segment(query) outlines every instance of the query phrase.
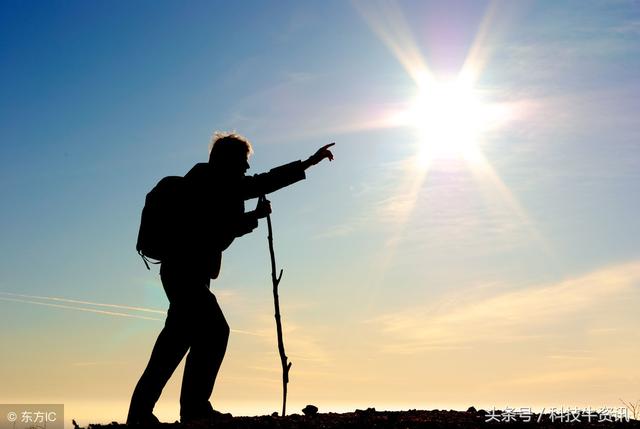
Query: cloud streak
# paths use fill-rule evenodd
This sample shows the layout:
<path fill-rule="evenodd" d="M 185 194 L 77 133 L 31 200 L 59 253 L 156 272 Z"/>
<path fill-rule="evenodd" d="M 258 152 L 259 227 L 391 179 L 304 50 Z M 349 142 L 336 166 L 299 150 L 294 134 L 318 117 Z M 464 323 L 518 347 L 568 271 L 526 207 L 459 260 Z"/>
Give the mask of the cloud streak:
<path fill-rule="evenodd" d="M 367 322 L 377 324 L 382 332 L 395 339 L 383 347 L 384 352 L 404 354 L 436 349 L 463 348 L 472 346 L 479 341 L 497 343 L 549 338 L 549 328 L 578 313 L 584 313 L 611 300 L 615 296 L 631 292 L 640 282 L 640 260 L 630 263 L 612 266 L 583 276 L 552 284 L 532 286 L 520 290 L 503 292 L 488 296 L 486 291 L 465 291 L 464 295 L 447 297 L 429 307 L 418 307 L 384 315 Z"/>

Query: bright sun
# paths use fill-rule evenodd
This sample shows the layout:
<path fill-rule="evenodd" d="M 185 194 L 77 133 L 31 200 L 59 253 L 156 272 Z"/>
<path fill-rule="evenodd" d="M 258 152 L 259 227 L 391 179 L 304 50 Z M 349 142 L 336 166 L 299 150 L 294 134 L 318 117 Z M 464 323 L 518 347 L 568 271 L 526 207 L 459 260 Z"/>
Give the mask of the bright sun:
<path fill-rule="evenodd" d="M 417 159 L 420 166 L 426 166 L 436 160 L 462 158 L 470 162 L 477 160 L 480 155 L 478 145 L 481 133 L 490 127 L 500 114 L 497 110 L 481 102 L 473 88 L 459 79 L 448 81 L 439 81 L 433 80 L 420 86 L 419 93 L 413 101 L 405 117 L 407 125 L 415 127 L 418 131 L 420 136 L 420 148 Z"/>

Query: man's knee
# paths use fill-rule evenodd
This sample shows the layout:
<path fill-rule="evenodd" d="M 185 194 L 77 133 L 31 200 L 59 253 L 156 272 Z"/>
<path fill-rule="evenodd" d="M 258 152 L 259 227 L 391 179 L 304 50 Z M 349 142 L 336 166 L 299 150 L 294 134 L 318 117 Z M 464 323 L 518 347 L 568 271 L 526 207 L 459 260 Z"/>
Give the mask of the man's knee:
<path fill-rule="evenodd" d="M 214 299 L 207 308 L 204 323 L 205 325 L 204 329 L 217 338 L 227 340 L 230 333 L 230 328 L 219 306 Z"/>
<path fill-rule="evenodd" d="M 215 330 L 217 335 L 226 342 L 228 339 L 230 335 L 230 328 L 225 318 L 223 316 L 217 323 L 216 329 Z"/>
<path fill-rule="evenodd" d="M 207 350 L 206 354 L 211 354 L 217 356 L 224 355 L 227 347 L 230 334 L 230 328 L 224 318 L 211 318 L 205 321 L 204 325 L 199 327 L 192 343 L 192 352 L 194 348 L 201 350 Z"/>
<path fill-rule="evenodd" d="M 230 332 L 230 328 L 219 305 L 215 296 L 211 295 L 211 300 L 209 304 L 209 312 L 208 310 L 209 321 L 212 325 L 213 330 L 222 337 L 227 338 Z"/>

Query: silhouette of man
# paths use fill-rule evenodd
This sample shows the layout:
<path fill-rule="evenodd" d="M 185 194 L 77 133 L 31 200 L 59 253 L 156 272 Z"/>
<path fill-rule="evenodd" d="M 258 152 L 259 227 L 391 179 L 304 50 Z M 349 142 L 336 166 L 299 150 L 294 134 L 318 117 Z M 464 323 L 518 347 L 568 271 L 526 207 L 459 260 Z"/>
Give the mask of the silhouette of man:
<path fill-rule="evenodd" d="M 212 423 L 219 413 L 213 409 L 209 401 L 217 374 L 224 357 L 230 330 L 214 295 L 209 288 L 211 279 L 216 279 L 220 272 L 222 253 L 236 238 L 252 231 L 258 226 L 258 219 L 266 217 L 272 210 L 267 200 L 257 202 L 256 210 L 245 212 L 243 201 L 268 194 L 305 178 L 305 170 L 326 158 L 333 161 L 333 155 L 328 148 L 334 144 L 325 145 L 305 161 L 296 161 L 273 169 L 266 173 L 250 176 L 245 176 L 252 147 L 248 141 L 236 134 L 217 135 L 214 139 L 208 163 L 197 163 L 185 176 L 184 212 L 187 213 L 181 240 L 162 262 L 160 272 L 162 284 L 170 303 L 165 324 L 155 343 L 149 362 L 134 390 L 127 418 L 128 425 L 146 425 L 159 423 L 152 411 L 165 385 L 188 350 L 181 388 L 180 405 L 181 423 Z"/>

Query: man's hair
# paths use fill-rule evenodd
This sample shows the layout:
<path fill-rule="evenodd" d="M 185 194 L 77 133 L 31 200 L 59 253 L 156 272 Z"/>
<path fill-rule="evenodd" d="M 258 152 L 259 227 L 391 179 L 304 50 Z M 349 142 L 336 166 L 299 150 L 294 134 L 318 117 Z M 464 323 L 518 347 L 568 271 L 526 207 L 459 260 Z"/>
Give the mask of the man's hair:
<path fill-rule="evenodd" d="M 213 163 L 214 159 L 223 159 L 229 157 L 229 155 L 234 155 L 241 153 L 247 156 L 247 157 L 253 153 L 252 145 L 250 143 L 246 138 L 236 133 L 229 133 L 215 132 L 211 140 L 209 159 L 209 163 Z"/>

